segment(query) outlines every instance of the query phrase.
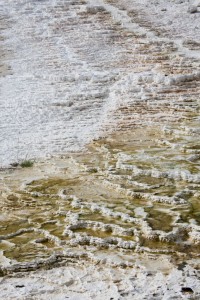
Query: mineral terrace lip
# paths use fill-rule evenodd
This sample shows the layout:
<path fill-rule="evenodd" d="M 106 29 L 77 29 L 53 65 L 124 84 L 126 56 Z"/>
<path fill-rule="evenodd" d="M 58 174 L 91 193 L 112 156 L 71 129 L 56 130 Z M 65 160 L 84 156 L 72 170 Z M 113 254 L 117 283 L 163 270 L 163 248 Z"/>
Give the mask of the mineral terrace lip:
<path fill-rule="evenodd" d="M 156 290 L 160 285 L 158 296 L 172 297 L 177 294 L 194 293 L 198 295 L 198 276 L 194 275 L 198 265 L 199 241 L 198 208 L 199 178 L 195 171 L 194 156 L 191 163 L 187 164 L 197 145 L 194 140 L 191 144 L 189 131 L 184 130 L 183 122 L 161 130 L 157 127 L 139 128 L 134 131 L 124 131 L 123 135 L 118 132 L 90 144 L 85 152 L 67 155 L 60 158 L 52 158 L 48 161 L 35 162 L 31 168 L 16 167 L 14 171 L 4 170 L 1 174 L 1 236 L 1 275 L 12 274 L 13 280 L 5 279 L 1 285 L 4 296 L 4 289 L 14 283 L 19 295 L 22 293 L 29 294 L 42 281 L 47 289 L 47 277 L 58 274 L 59 282 L 53 283 L 61 293 L 72 295 L 72 290 L 67 288 L 63 292 L 62 277 L 70 270 L 74 274 L 85 272 L 85 281 L 78 287 L 73 278 L 67 281 L 75 294 L 92 280 L 96 294 L 99 285 L 95 283 L 97 273 L 104 277 L 104 270 L 117 278 L 105 278 L 105 284 L 112 283 L 113 293 L 119 281 L 124 286 L 140 287 L 140 294 L 149 295 L 150 289 L 140 284 L 142 280 L 151 283 Z M 22 286 L 19 279 L 14 274 L 26 271 Z M 199 123 L 187 121 L 187 125 L 191 124 L 194 138 L 195 126 Z M 133 289 L 128 293 L 132 297 L 138 296 L 138 292 Z M 32 285 L 31 290 L 27 289 L 27 283 L 31 279 Z M 84 296 L 92 291 L 88 284 Z M 192 285 L 187 272 L 193 273 Z M 52 271 L 44 271 L 43 268 L 52 268 Z M 107 284 L 105 294 L 110 294 Z M 166 285 L 170 281 L 170 286 L 166 290 Z M 128 278 L 124 281 L 122 273 Z M 6 293 L 11 296 L 11 289 Z M 174 284 L 178 279 L 180 284 Z M 175 140 L 179 142 L 174 145 Z"/>
<path fill-rule="evenodd" d="M 200 243 L 199 194 L 200 178 L 199 169 L 200 147 L 199 143 L 200 43 L 200 29 L 199 25 L 200 3 L 191 1 L 121 0 L 112 1 L 102 0 L 52 0 L 37 1 L 25 0 L 0 0 L 0 191 L 0 298 L 9 299 L 100 299 L 172 299 L 199 298 L 199 257 Z"/>

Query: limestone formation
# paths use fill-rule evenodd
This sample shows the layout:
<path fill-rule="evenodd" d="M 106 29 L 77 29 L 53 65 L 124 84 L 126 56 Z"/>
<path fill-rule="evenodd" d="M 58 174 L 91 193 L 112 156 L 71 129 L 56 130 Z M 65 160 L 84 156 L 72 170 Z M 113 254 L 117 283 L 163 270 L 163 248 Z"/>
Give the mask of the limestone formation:
<path fill-rule="evenodd" d="M 199 107 L 200 81 L 200 48 L 199 1 L 131 0 L 52 0 L 37 1 L 21 0 L 0 0 L 1 55 L 0 74 L 0 211 L 0 298 L 5 299 L 107 299 L 159 299 L 199 299 L 200 205 L 200 127 Z M 36 163 L 30 168 L 20 168 L 20 162 L 25 159 L 34 159 Z"/>

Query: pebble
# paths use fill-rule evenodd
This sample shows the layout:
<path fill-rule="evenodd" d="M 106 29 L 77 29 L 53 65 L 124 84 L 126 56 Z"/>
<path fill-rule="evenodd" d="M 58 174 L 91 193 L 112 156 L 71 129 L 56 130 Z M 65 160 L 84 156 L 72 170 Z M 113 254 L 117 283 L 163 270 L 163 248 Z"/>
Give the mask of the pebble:
<path fill-rule="evenodd" d="M 196 6 L 192 6 L 188 8 L 188 12 L 192 14 L 197 12 L 197 7 Z"/>

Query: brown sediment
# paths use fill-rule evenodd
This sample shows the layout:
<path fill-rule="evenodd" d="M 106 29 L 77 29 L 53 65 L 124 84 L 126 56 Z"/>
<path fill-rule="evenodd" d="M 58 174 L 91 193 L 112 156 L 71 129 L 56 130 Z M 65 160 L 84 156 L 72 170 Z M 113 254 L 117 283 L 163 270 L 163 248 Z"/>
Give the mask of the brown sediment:
<path fill-rule="evenodd" d="M 48 258 L 53 253 L 70 249 L 71 256 L 78 249 L 84 251 L 84 247 L 93 247 L 90 253 L 94 259 L 101 249 L 106 249 L 108 255 L 112 260 L 112 248 L 120 255 L 121 251 L 134 255 L 138 253 L 152 253 L 183 256 L 195 258 L 200 248 L 198 203 L 200 178 L 198 171 L 199 167 L 198 148 L 198 121 L 194 118 L 189 121 L 183 121 L 181 126 L 173 125 L 163 129 L 156 126 L 139 128 L 121 133 L 117 132 L 90 144 L 85 152 L 70 155 L 66 158 L 54 158 L 47 164 L 38 163 L 32 168 L 28 170 L 17 168 L 13 171 L 2 172 L 2 190 L 0 203 L 3 214 L 0 222 L 1 228 L 1 242 L 0 246 L 5 256 L 13 261 L 24 262 L 28 265 L 38 259 Z"/>

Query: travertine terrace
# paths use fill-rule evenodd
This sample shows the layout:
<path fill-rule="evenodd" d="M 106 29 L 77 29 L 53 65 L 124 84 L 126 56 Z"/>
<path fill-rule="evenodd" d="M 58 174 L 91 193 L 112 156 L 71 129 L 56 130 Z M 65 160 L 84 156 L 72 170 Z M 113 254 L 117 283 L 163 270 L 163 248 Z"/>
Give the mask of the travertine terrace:
<path fill-rule="evenodd" d="M 199 299 L 200 227 L 200 128 L 199 124 L 200 60 L 200 5 L 198 1 L 122 1 L 97 0 L 93 1 L 58 1 L 0 0 L 1 10 L 0 86 L 0 168 L 0 297 L 7 299 L 115 299 Z M 32 168 L 15 168 L 10 165 L 28 158 L 36 160 Z"/>
<path fill-rule="evenodd" d="M 123 127 L 129 128 L 133 125 L 177 121 L 188 113 L 196 113 L 198 105 L 199 85 L 200 76 L 199 65 L 199 14 L 191 14 L 187 12 L 189 3 L 182 4 L 169 3 L 167 9 L 171 10 L 171 5 L 176 8 L 176 17 L 172 14 L 162 10 L 163 0 L 158 8 L 164 22 L 163 26 L 151 10 L 154 6 L 149 4 L 123 1 L 106 2 L 102 1 L 13 1 L 1 1 L 1 23 L 2 49 L 0 118 L 1 122 L 1 132 L 0 165 L 4 165 L 28 157 L 42 157 L 57 153 L 65 153 L 70 150 L 78 150 L 93 138 L 102 135 L 102 131 L 111 130 Z M 176 26 L 168 25 L 171 21 Z M 145 12 L 148 6 L 149 15 Z"/>

